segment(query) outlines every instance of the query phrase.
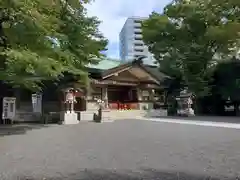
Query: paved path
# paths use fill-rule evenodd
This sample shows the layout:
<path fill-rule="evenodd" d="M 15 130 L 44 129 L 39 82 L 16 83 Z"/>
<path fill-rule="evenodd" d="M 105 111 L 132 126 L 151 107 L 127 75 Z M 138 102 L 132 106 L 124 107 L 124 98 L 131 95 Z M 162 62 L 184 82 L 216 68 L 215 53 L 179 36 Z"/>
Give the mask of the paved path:
<path fill-rule="evenodd" d="M 142 120 L 158 122 L 167 123 L 183 124 L 188 125 L 192 125 L 212 127 L 227 128 L 236 129 L 240 129 L 240 117 L 225 117 L 227 118 L 221 117 L 199 117 L 193 118 L 195 117 L 185 118 L 180 118 L 174 117 L 170 118 L 162 117 L 160 118 L 142 118 Z"/>
<path fill-rule="evenodd" d="M 120 179 L 125 180 L 149 179 L 153 180 L 157 179 L 166 180 L 191 180 L 213 179 L 217 180 L 224 179 L 236 179 L 240 174 L 240 130 L 236 129 L 211 127 L 171 123 L 166 123 L 147 121 L 127 120 L 101 124 L 89 123 L 83 123 L 73 126 L 17 126 L 18 133 L 7 133 L 6 128 L 4 133 L 0 134 L 0 180 L 78 180 L 82 179 L 87 180 L 93 179 L 100 180 L 116 180 Z M 1 132 L 5 128 L 0 128 Z"/>

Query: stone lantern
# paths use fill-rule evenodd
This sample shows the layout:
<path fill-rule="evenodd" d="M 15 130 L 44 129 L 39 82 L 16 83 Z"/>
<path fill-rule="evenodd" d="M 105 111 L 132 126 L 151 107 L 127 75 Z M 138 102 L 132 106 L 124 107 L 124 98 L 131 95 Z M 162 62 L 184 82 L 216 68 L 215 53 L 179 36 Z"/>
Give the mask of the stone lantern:
<path fill-rule="evenodd" d="M 74 104 L 76 100 L 75 99 L 75 89 L 71 88 L 68 88 L 63 90 L 64 96 L 64 108 L 62 112 L 61 113 L 61 120 L 63 123 L 64 124 L 78 124 L 79 122 L 77 117 L 78 117 L 76 112 L 74 110 Z"/>
<path fill-rule="evenodd" d="M 192 108 L 193 101 L 192 100 L 192 93 L 188 92 L 185 88 L 185 90 L 181 91 L 179 96 L 176 98 L 178 107 L 177 110 L 177 114 L 180 116 L 194 116 L 195 114 L 194 115 L 194 110 Z"/>

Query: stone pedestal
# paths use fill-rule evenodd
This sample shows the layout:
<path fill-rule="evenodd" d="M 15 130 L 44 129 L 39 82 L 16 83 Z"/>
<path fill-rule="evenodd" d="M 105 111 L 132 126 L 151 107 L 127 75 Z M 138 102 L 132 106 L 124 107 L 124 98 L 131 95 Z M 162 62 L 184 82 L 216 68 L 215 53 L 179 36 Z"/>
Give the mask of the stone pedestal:
<path fill-rule="evenodd" d="M 102 110 L 102 119 L 103 123 L 105 121 L 110 121 L 111 120 L 110 117 L 110 110 Z"/>
<path fill-rule="evenodd" d="M 80 121 L 93 121 L 94 119 L 94 113 L 98 112 L 96 110 L 94 111 L 95 110 L 91 111 L 90 110 L 88 111 L 84 111 L 80 112 Z"/>
<path fill-rule="evenodd" d="M 61 118 L 62 124 L 69 125 L 74 124 L 78 124 L 79 122 L 77 118 L 77 113 L 73 112 L 62 112 L 61 114 Z"/>

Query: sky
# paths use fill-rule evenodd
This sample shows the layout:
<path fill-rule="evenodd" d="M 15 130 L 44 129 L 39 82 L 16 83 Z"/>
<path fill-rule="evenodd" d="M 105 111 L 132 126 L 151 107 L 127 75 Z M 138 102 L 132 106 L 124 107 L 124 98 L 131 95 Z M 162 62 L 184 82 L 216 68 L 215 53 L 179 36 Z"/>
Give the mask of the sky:
<path fill-rule="evenodd" d="M 119 59 L 119 34 L 127 18 L 133 16 L 147 17 L 154 11 L 161 12 L 166 5 L 172 1 L 170 0 L 96 0 L 90 4 L 86 6 L 89 16 L 97 16 L 101 22 L 99 29 L 109 41 L 107 55 L 108 57 L 113 58 Z"/>

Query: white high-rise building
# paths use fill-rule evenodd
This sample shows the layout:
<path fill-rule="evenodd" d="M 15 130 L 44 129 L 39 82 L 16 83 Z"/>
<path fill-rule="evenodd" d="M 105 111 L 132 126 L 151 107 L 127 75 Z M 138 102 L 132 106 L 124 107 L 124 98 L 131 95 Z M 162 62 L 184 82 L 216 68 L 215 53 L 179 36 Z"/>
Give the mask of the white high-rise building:
<path fill-rule="evenodd" d="M 144 44 L 143 39 L 142 30 L 142 26 L 141 22 L 147 18 L 137 17 L 131 17 L 126 20 L 126 21 L 121 31 L 119 36 L 120 42 L 120 56 L 121 60 L 126 62 L 129 61 L 136 59 L 141 56 L 145 56 L 147 57 L 143 59 L 143 63 L 153 65 L 155 60 L 152 54 L 148 51 L 148 47 Z"/>

